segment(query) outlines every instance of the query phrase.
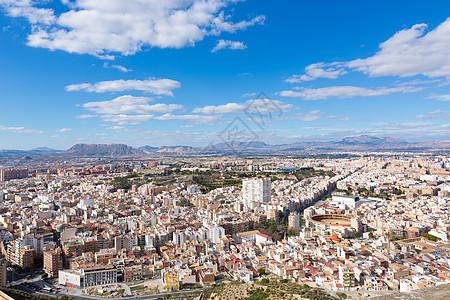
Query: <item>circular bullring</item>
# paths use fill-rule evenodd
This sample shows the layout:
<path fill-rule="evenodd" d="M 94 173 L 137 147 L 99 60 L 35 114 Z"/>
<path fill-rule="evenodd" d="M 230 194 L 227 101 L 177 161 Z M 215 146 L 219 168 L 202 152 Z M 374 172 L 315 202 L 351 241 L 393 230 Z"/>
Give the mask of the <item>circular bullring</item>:
<path fill-rule="evenodd" d="M 310 221 L 319 224 L 333 226 L 341 226 L 350 227 L 351 225 L 351 217 L 346 215 L 336 214 L 316 214 L 318 215 L 313 215 L 309 217 Z"/>

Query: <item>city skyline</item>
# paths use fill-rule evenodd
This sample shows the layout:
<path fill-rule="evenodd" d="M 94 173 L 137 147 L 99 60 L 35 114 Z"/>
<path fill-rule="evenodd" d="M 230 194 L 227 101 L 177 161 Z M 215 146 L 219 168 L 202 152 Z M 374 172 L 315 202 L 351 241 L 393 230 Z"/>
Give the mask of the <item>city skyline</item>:
<path fill-rule="evenodd" d="M 122 143 L 134 146 L 188 145 L 201 147 L 221 140 L 217 136 L 238 118 L 264 142 L 274 144 L 316 140 L 328 141 L 363 134 L 401 138 L 413 142 L 449 139 L 450 95 L 450 19 L 447 13 L 450 3 L 442 0 L 428 5 L 418 1 L 379 2 L 372 4 L 349 1 L 343 4 L 330 1 L 305 2 L 279 1 L 169 1 L 162 4 L 157 1 L 130 1 L 124 8 L 121 1 L 20 1 L 0 0 L 1 85 L 3 114 L 0 123 L 1 149 L 28 149 L 43 146 L 64 150 L 77 143 Z M 268 97 L 279 110 L 262 129 L 250 121 L 245 110 Z"/>

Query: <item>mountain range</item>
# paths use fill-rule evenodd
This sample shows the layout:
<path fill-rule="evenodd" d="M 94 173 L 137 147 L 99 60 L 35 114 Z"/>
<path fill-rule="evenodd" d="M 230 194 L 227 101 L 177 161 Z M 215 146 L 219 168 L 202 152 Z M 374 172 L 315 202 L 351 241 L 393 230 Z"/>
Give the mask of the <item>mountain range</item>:
<path fill-rule="evenodd" d="M 0 156 L 27 155 L 53 155 L 75 157 L 134 157 L 151 156 L 180 155 L 225 154 L 238 154 L 255 155 L 260 154 L 264 155 L 275 154 L 301 154 L 314 152 L 321 153 L 326 153 L 339 151 L 449 151 L 450 149 L 450 140 L 416 143 L 410 143 L 397 137 L 378 137 L 367 135 L 359 135 L 361 136 L 347 137 L 338 141 L 321 142 L 319 141 L 302 141 L 289 144 L 270 145 L 260 141 L 220 143 L 203 148 L 179 145 L 180 146 L 168 146 L 154 147 L 148 145 L 136 148 L 123 144 L 77 144 L 65 151 L 56 150 L 45 147 L 36 148 L 28 151 L 14 150 L 0 150 Z"/>

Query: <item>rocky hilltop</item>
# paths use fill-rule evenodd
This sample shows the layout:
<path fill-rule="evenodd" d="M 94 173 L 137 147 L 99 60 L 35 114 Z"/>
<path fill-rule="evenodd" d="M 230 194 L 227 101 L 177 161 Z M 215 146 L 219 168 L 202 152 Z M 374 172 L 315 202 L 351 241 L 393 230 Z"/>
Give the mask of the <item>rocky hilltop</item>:
<path fill-rule="evenodd" d="M 288 144 L 283 144 L 273 145 L 258 141 L 242 142 L 236 141 L 228 143 L 220 143 L 204 147 L 195 147 L 182 145 L 174 146 L 164 146 L 156 147 L 148 145 L 136 148 L 123 144 L 77 144 L 65 151 L 60 151 L 42 147 L 27 151 L 23 150 L 0 150 L 0 158 L 27 156 L 35 157 L 50 156 L 97 157 L 113 157 L 132 156 L 137 157 L 173 155 L 198 155 L 223 154 L 264 155 L 280 155 L 317 154 L 341 151 L 401 151 L 416 152 L 421 151 L 446 152 L 450 151 L 450 140 L 437 141 L 414 143 L 409 143 L 402 139 L 394 137 L 379 137 L 367 135 L 347 137 L 336 141 L 300 141 Z"/>
<path fill-rule="evenodd" d="M 399 138 L 393 137 L 378 137 L 366 135 L 360 135 L 362 136 L 351 137 L 347 137 L 335 143 L 338 145 L 357 145 L 362 146 L 360 145 L 375 146 L 400 146 L 400 145 L 404 146 L 408 144 L 406 141 Z"/>
<path fill-rule="evenodd" d="M 114 157 L 131 155 L 137 152 L 133 147 L 123 144 L 76 144 L 66 151 L 65 150 L 65 154 L 73 155 L 78 156 L 109 156 Z"/>

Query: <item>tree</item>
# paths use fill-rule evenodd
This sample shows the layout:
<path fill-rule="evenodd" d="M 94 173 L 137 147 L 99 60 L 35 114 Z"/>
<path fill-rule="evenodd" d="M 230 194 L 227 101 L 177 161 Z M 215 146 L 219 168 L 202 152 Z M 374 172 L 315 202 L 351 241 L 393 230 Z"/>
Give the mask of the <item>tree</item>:
<path fill-rule="evenodd" d="M 48 278 L 49 275 L 47 273 L 43 273 L 42 275 L 41 273 L 41 279 L 45 279 Z"/>
<path fill-rule="evenodd" d="M 422 235 L 421 233 L 421 237 L 423 237 L 431 241 L 437 242 L 436 241 L 440 240 L 440 238 L 431 234 L 427 233 L 423 233 Z"/>
<path fill-rule="evenodd" d="M 258 269 L 259 276 L 260 275 L 265 275 L 266 274 L 266 270 L 263 268 L 262 268 Z"/>
<path fill-rule="evenodd" d="M 370 233 L 368 235 L 370 239 L 373 239 L 374 236 L 372 232 L 368 232 Z"/>
<path fill-rule="evenodd" d="M 341 299 L 346 299 L 347 298 L 347 294 L 346 294 L 342 292 L 337 292 L 336 295 Z"/>

